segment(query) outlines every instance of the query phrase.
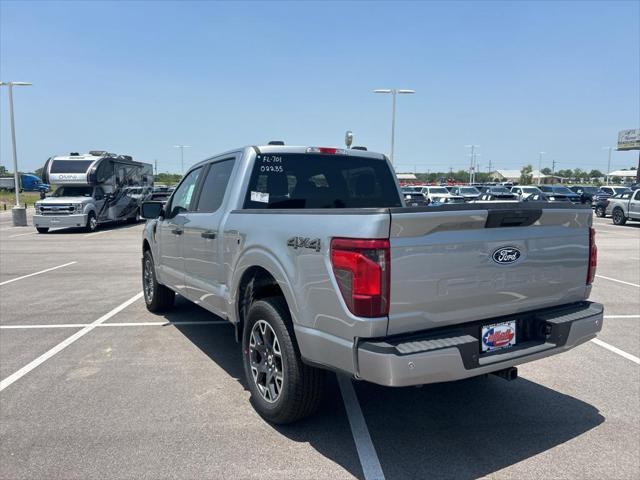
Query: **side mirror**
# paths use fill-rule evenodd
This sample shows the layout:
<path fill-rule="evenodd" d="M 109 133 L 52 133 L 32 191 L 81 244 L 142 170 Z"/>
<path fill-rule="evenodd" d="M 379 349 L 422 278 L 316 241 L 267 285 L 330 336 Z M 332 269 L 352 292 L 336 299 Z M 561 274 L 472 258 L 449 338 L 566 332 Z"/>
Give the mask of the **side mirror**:
<path fill-rule="evenodd" d="M 146 219 L 156 219 L 163 214 L 163 202 L 153 201 L 146 201 L 142 203 L 141 210 L 141 216 Z"/>

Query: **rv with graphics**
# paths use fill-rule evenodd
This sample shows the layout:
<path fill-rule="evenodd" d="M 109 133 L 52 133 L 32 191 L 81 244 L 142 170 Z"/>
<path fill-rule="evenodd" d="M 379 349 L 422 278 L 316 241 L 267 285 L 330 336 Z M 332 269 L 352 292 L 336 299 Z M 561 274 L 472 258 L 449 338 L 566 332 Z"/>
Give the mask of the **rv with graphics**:
<path fill-rule="evenodd" d="M 43 168 L 43 181 L 58 187 L 53 194 L 35 203 L 36 212 L 33 218 L 34 225 L 39 233 L 47 233 L 50 228 L 63 227 L 82 227 L 89 231 L 95 231 L 101 223 L 124 221 L 131 223 L 138 222 L 142 200 L 153 190 L 153 170 L 151 164 L 133 161 L 132 157 L 127 155 L 118 155 L 104 151 L 91 151 L 87 154 L 72 153 L 66 156 L 55 156 L 48 159 Z"/>

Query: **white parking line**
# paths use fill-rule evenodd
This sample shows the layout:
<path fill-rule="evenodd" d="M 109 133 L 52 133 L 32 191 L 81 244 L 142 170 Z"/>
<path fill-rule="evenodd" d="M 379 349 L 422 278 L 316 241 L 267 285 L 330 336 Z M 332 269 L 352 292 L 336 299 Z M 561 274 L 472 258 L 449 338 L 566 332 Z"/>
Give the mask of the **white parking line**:
<path fill-rule="evenodd" d="M 61 268 L 77 263 L 76 261 L 73 261 L 68 263 L 53 267 L 40 271 L 19 277 L 1 282 L 0 285 L 1 286 L 20 280 L 27 278 L 44 273 Z"/>
<path fill-rule="evenodd" d="M 97 326 L 115 315 L 139 299 L 143 297 L 143 292 L 140 292 L 134 296 L 109 312 L 83 328 L 66 339 L 19 370 L 0 382 L 0 391 L 2 391 L 16 381 L 73 343 L 77 340 L 91 331 Z"/>
<path fill-rule="evenodd" d="M 98 235 L 109 232 L 111 230 L 101 230 L 87 234 L 84 235 L 84 237 L 89 237 Z"/>
<path fill-rule="evenodd" d="M 13 238 L 22 236 L 27 235 L 32 235 L 38 232 L 34 231 L 30 231 L 32 232 L 23 233 L 9 236 L 8 238 Z"/>
<path fill-rule="evenodd" d="M 219 325 L 226 324 L 231 325 L 231 323 L 225 320 L 220 320 L 218 321 L 189 321 L 167 322 L 122 322 L 104 323 L 94 326 L 97 327 L 125 327 L 146 326 L 195 325 Z M 37 324 L 35 325 L 4 325 L 0 326 L 0 329 L 38 329 L 61 328 L 81 328 L 90 326 L 93 324 Z"/>
<path fill-rule="evenodd" d="M 341 374 L 337 374 L 337 378 L 357 451 L 365 480 L 382 480 L 385 478 L 380 464 L 379 459 L 372 441 L 354 389 L 350 378 Z"/>
<path fill-rule="evenodd" d="M 640 288 L 640 285 L 624 281 L 616 279 L 609 277 L 598 275 L 596 273 L 596 277 L 599 278 L 605 279 L 611 281 L 632 286 L 639 288 Z"/>
<path fill-rule="evenodd" d="M 605 320 L 606 319 L 613 318 L 640 318 L 640 315 L 604 315 Z"/>
<path fill-rule="evenodd" d="M 628 353 L 621 350 L 601 340 L 595 338 L 590 341 L 596 344 L 631 361 L 639 365 L 640 365 L 640 358 Z"/>

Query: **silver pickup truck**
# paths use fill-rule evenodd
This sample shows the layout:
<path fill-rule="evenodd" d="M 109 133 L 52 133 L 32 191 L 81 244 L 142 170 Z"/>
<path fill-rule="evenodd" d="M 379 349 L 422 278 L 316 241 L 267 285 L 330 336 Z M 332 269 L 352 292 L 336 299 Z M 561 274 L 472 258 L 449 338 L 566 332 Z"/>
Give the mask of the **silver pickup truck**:
<path fill-rule="evenodd" d="M 619 225 L 624 225 L 629 220 L 633 220 L 640 221 L 640 189 L 636 189 L 635 191 L 622 194 L 618 196 L 609 197 L 606 211 L 611 214 L 614 224 Z"/>
<path fill-rule="evenodd" d="M 393 170 L 385 155 L 359 150 L 271 145 L 248 147 L 214 156 L 191 167 L 166 204 L 145 201 L 141 214 L 148 219 L 142 242 L 142 281 L 147 309 L 156 313 L 173 306 L 175 292 L 235 325 L 237 340 L 242 342 L 242 359 L 254 407 L 265 418 L 275 423 L 291 422 L 314 412 L 321 400 L 324 370 L 340 371 L 355 378 L 387 386 L 404 386 L 456 380 L 491 373 L 514 379 L 516 365 L 560 353 L 592 339 L 602 327 L 603 306 L 587 301 L 595 273 L 597 252 L 590 208 L 568 203 L 485 203 L 406 208 Z"/>

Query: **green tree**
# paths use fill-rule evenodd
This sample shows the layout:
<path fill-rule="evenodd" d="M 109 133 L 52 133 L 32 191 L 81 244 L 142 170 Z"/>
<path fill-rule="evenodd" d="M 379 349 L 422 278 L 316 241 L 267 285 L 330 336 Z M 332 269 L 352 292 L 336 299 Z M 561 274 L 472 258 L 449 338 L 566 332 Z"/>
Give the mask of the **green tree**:
<path fill-rule="evenodd" d="M 591 178 L 598 178 L 606 176 L 601 172 L 602 171 L 596 169 L 592 169 L 589 173 L 588 176 Z"/>
<path fill-rule="evenodd" d="M 550 175 L 552 174 L 552 170 L 550 168 L 546 167 L 542 169 L 541 168 L 541 173 L 545 175 Z"/>
<path fill-rule="evenodd" d="M 531 164 L 522 167 L 520 174 L 519 184 L 523 185 L 530 185 L 532 182 L 532 171 L 533 169 Z"/>
<path fill-rule="evenodd" d="M 179 182 L 182 177 L 180 174 L 170 173 L 160 173 L 155 175 L 154 179 L 155 183 L 167 184 L 171 185 Z"/>
<path fill-rule="evenodd" d="M 8 172 L 5 166 L 1 165 L 0 166 L 0 175 L 4 175 L 8 174 Z"/>

